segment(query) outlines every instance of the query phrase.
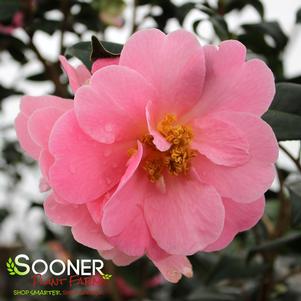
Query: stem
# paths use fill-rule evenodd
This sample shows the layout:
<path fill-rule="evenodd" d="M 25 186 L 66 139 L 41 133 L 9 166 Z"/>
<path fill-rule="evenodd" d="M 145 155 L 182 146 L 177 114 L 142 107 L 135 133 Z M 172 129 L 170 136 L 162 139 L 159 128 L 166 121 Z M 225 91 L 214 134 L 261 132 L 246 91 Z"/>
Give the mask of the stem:
<path fill-rule="evenodd" d="M 63 14 L 63 17 L 61 27 L 60 47 L 60 54 L 63 54 L 65 50 L 64 45 L 64 40 L 65 32 L 67 28 L 68 20 L 70 9 L 69 4 L 69 0 L 62 0 L 61 6 L 61 10 Z"/>
<path fill-rule="evenodd" d="M 132 19 L 132 27 L 131 34 L 135 33 L 137 29 L 136 19 L 137 15 L 137 10 L 138 0 L 133 0 L 133 4 Z"/>
<path fill-rule="evenodd" d="M 278 195 L 279 197 L 280 203 L 279 214 L 277 220 L 273 237 L 275 238 L 279 238 L 280 237 L 286 232 L 289 227 L 290 218 L 291 210 L 291 203 L 287 198 L 284 192 L 284 181 L 285 179 L 278 167 L 277 171 L 280 184 L 280 190 Z"/>
<path fill-rule="evenodd" d="M 65 85 L 63 85 L 60 81 L 59 73 L 56 67 L 50 63 L 44 58 L 36 47 L 33 42 L 32 35 L 29 34 L 29 45 L 30 49 L 34 52 L 39 60 L 43 65 L 46 73 L 49 79 L 54 83 L 56 89 L 55 93 L 62 97 L 67 97 L 68 93 Z"/>
<path fill-rule="evenodd" d="M 279 148 L 294 162 L 298 170 L 301 172 L 301 165 L 299 161 L 299 159 L 297 159 L 283 146 L 279 144 Z"/>

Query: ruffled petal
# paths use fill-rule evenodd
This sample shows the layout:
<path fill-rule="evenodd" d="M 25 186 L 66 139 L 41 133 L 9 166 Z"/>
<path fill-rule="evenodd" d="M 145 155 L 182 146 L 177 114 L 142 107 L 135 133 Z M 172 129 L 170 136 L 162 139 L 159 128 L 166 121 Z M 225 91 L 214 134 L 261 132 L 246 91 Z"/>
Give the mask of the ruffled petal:
<path fill-rule="evenodd" d="M 33 112 L 39 109 L 49 107 L 55 108 L 60 110 L 65 111 L 69 110 L 73 108 L 73 100 L 71 99 L 66 99 L 50 95 L 45 95 L 47 96 L 23 96 L 21 100 L 20 107 L 21 112 L 25 115 L 29 117 Z"/>
<path fill-rule="evenodd" d="M 137 71 L 141 74 L 156 88 L 158 95 L 156 105 L 158 105 L 163 113 L 167 112 L 181 114 L 188 111 L 197 103 L 201 96 L 205 75 L 205 66 L 203 49 L 194 35 L 184 30 L 175 31 L 167 35 L 156 29 L 150 29 L 137 32 L 126 43 L 122 51 L 119 64 L 129 67 Z"/>
<path fill-rule="evenodd" d="M 176 179 L 166 179 L 166 192 L 164 193 L 155 189 L 152 183 L 149 184 L 148 193 L 144 201 L 144 215 L 148 226 L 152 236 L 159 246 L 161 248 L 168 253 L 176 255 L 190 255 L 198 251 L 202 250 L 208 245 L 215 241 L 220 235 L 222 231 L 224 222 L 224 207 L 221 198 L 213 187 L 201 183 L 195 175 L 192 174 L 188 177 L 180 177 Z"/>
<path fill-rule="evenodd" d="M 165 252 L 161 249 L 158 246 L 153 240 L 147 252 L 148 256 L 163 275 L 166 280 L 173 283 L 177 283 L 182 277 L 182 274 L 188 278 L 192 278 L 193 274 L 191 263 L 189 261 L 186 256 L 176 255 L 171 255 Z"/>
<path fill-rule="evenodd" d="M 101 257 L 102 257 L 107 260 L 112 260 L 115 265 L 120 266 L 126 266 L 137 260 L 140 257 L 130 256 L 129 256 L 119 251 L 118 249 L 114 248 L 110 250 L 98 251 Z"/>
<path fill-rule="evenodd" d="M 18 140 L 22 148 L 29 156 L 36 160 L 39 158 L 41 147 L 35 143 L 29 134 L 27 125 L 28 123 L 28 118 L 25 114 L 21 113 L 19 113 L 15 120 L 15 127 Z"/>
<path fill-rule="evenodd" d="M 91 74 L 87 68 L 82 64 L 75 68 L 71 65 L 69 63 L 65 57 L 61 55 L 59 58 L 61 64 L 64 70 L 68 77 L 71 88 L 74 93 L 75 93 L 78 88 L 85 84 L 87 84 L 91 76 Z"/>
<path fill-rule="evenodd" d="M 50 183 L 51 187 L 63 198 L 67 201 L 76 204 L 89 202 L 96 199 L 116 185 L 119 181 L 126 169 L 126 163 L 128 159 L 127 149 L 131 146 L 127 145 L 112 145 L 102 144 L 93 140 L 82 131 L 78 124 L 77 120 L 73 111 L 64 114 L 56 123 L 52 131 L 49 141 L 49 151 L 55 157 L 55 162 L 50 169 L 49 173 Z"/>
<path fill-rule="evenodd" d="M 220 44 L 219 48 L 212 46 L 208 46 L 204 47 L 205 51 L 206 65 L 206 79 L 202 96 L 199 105 L 199 111 L 203 115 L 212 112 L 225 111 L 223 110 L 242 112 L 248 112 L 260 116 L 268 109 L 273 99 L 275 92 L 275 86 L 273 73 L 264 62 L 258 59 L 253 59 L 245 62 L 246 49 L 239 41 L 225 41 Z"/>
<path fill-rule="evenodd" d="M 91 79 L 91 84 L 78 90 L 75 96 L 75 110 L 80 126 L 86 133 L 99 142 L 111 144 L 116 141 L 125 141 L 138 138 L 146 132 L 145 111 L 146 104 L 155 97 L 155 92 L 140 74 L 128 68 L 119 66 L 110 66 L 96 72 Z"/>
<path fill-rule="evenodd" d="M 110 65 L 118 65 L 119 63 L 119 57 L 115 57 L 117 58 L 104 58 L 98 59 L 93 63 L 92 68 L 92 74 L 101 69 Z"/>
<path fill-rule="evenodd" d="M 48 142 L 51 131 L 55 123 L 58 119 L 64 112 L 64 111 L 51 107 L 39 109 L 33 112 L 30 116 L 28 122 L 28 127 L 29 133 L 34 142 L 38 145 L 44 149 L 48 149 Z"/>
<path fill-rule="evenodd" d="M 238 113 L 224 112 L 219 114 L 219 118 L 227 122 L 231 123 L 242 131 L 248 140 L 249 144 L 249 149 L 250 159 L 246 164 L 235 167 L 228 167 L 215 164 L 204 156 L 200 155 L 196 158 L 194 158 L 193 165 L 202 180 L 206 183 L 215 187 L 222 197 L 230 198 L 238 202 L 252 202 L 261 197 L 264 193 L 271 185 L 275 176 L 275 169 L 274 164 L 278 156 L 278 145 L 274 134 L 269 125 L 254 115 L 243 113 Z"/>
<path fill-rule="evenodd" d="M 250 203 L 240 203 L 233 201 L 229 199 L 223 199 L 223 203 L 225 208 L 225 222 L 223 231 L 219 238 L 212 244 L 207 247 L 204 251 L 211 252 L 219 250 L 224 248 L 230 244 L 234 238 L 237 233 L 248 230 L 254 226 L 260 219 L 264 213 L 265 201 L 264 196 L 254 202 Z"/>
<path fill-rule="evenodd" d="M 250 159 L 249 152 L 249 143 L 243 132 L 232 124 L 211 116 L 206 116 L 208 117 L 194 120 L 193 126 L 194 130 L 194 137 L 192 145 L 192 148 L 197 150 L 204 155 L 210 160 L 218 165 L 231 166 L 233 167 L 241 165 L 245 163 Z"/>
<path fill-rule="evenodd" d="M 63 204 L 62 202 L 58 202 L 57 199 L 58 197 L 52 192 L 48 197 L 44 203 L 44 209 L 45 213 L 49 220 L 56 224 L 68 226 L 73 226 L 81 222 L 84 217 L 85 217 L 87 212 L 84 205 L 79 205 Z"/>
<path fill-rule="evenodd" d="M 142 214 L 140 210 L 139 206 L 141 206 L 143 189 L 140 187 L 144 187 L 139 181 L 138 177 L 134 175 L 140 163 L 143 154 L 143 150 L 142 146 L 140 142 L 138 142 L 138 148 L 137 152 L 133 155 L 129 161 L 127 169 L 120 182 L 118 187 L 115 192 L 108 201 L 104 207 L 103 217 L 102 221 L 102 225 L 104 233 L 108 236 L 115 236 L 121 233 L 127 226 L 139 213 Z"/>

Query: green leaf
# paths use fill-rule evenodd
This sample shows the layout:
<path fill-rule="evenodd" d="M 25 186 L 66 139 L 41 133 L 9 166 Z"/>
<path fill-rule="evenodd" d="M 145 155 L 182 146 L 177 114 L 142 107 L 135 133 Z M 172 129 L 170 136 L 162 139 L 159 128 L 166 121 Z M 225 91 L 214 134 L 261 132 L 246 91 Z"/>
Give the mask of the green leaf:
<path fill-rule="evenodd" d="M 12 275 L 15 275 L 15 272 L 11 272 L 8 274 Z"/>
<path fill-rule="evenodd" d="M 253 6 L 253 7 L 258 13 L 261 17 L 262 19 L 264 15 L 264 8 L 262 3 L 258 0 L 243 0 L 245 1 L 237 0 L 220 0 L 219 3 L 219 12 L 228 13 L 233 10 L 241 10 L 246 6 L 248 5 Z"/>
<path fill-rule="evenodd" d="M 1 0 L 0 3 L 0 21 L 4 21 L 12 18 L 16 12 L 20 9 L 20 1 L 18 0 Z"/>
<path fill-rule="evenodd" d="M 248 44 L 248 39 L 250 39 L 251 45 L 257 48 L 260 48 L 260 44 L 265 44 L 265 47 L 279 51 L 282 51 L 285 47 L 287 45 L 288 39 L 280 26 L 278 22 L 272 21 L 274 22 L 262 22 L 253 24 L 249 24 L 241 25 L 245 32 L 245 40 Z M 264 35 L 271 37 L 275 43 L 275 46 L 269 46 L 266 42 Z M 255 52 L 263 53 L 260 50 Z M 258 41 L 257 45 L 254 44 Z M 253 50 L 255 49 L 250 48 Z"/>
<path fill-rule="evenodd" d="M 276 85 L 276 94 L 272 104 L 268 112 L 263 115 L 263 119 L 272 127 L 279 141 L 288 140 L 301 140 L 301 85 L 289 83 L 281 83 Z"/>
<path fill-rule="evenodd" d="M 220 39 L 221 40 L 225 40 L 231 38 L 231 35 L 228 29 L 228 26 L 225 20 L 222 16 L 216 15 L 213 16 L 209 18 L 209 19 L 212 24 L 213 27 L 216 34 Z"/>
<path fill-rule="evenodd" d="M 301 86 L 300 84 L 288 83 L 278 83 L 276 86 L 276 94 L 273 100 L 272 104 L 270 108 L 274 110 L 280 111 L 288 113 L 292 113 L 301 116 Z"/>
<path fill-rule="evenodd" d="M 90 42 L 80 42 L 68 48 L 67 49 L 65 53 L 66 56 L 72 57 L 76 57 L 82 61 L 87 67 L 89 69 L 91 69 L 91 57 L 92 47 Z"/>
<path fill-rule="evenodd" d="M 6 264 L 7 268 L 10 268 L 10 264 L 7 262 Z"/>
<path fill-rule="evenodd" d="M 95 36 L 92 36 L 92 41 L 91 39 L 92 47 L 91 59 L 94 63 L 97 59 L 106 58 L 113 58 L 119 56 L 122 50 L 123 46 L 123 45 L 115 43 L 103 41 L 99 41 Z"/>
<path fill-rule="evenodd" d="M 27 80 L 32 81 L 46 81 L 50 79 L 46 76 L 46 75 L 44 71 L 43 72 L 32 75 L 26 78 Z"/>
<path fill-rule="evenodd" d="M 296 23 L 301 23 L 301 8 L 297 11 L 296 16 Z"/>
<path fill-rule="evenodd" d="M 12 261 L 11 256 L 8 260 L 9 263 L 13 262 Z"/>
<path fill-rule="evenodd" d="M 92 42 L 80 42 L 68 48 L 65 53 L 66 56 L 74 56 L 78 58 L 90 69 L 91 69 L 92 62 L 99 58 L 115 57 L 119 55 L 123 47 L 123 45 L 115 43 L 104 41 L 98 41 L 97 37 L 92 37 Z"/>

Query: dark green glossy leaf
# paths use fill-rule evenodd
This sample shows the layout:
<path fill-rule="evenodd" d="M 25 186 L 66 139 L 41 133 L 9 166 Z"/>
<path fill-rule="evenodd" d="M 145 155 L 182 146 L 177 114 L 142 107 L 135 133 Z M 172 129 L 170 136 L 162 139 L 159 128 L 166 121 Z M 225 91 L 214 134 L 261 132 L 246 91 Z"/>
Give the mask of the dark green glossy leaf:
<path fill-rule="evenodd" d="M 92 36 L 92 47 L 91 60 L 94 61 L 98 59 L 105 58 L 113 58 L 119 56 L 122 50 L 123 46 L 123 45 L 115 43 L 104 41 L 100 41 L 94 36 Z"/>
<path fill-rule="evenodd" d="M 243 0 L 245 1 L 239 0 L 220 0 L 218 4 L 218 11 L 223 14 L 228 13 L 233 10 L 241 10 L 247 6 L 248 5 L 252 6 L 257 11 L 259 15 L 263 18 L 264 14 L 264 8 L 262 3 L 258 0 Z"/>
<path fill-rule="evenodd" d="M 244 30 L 246 34 L 246 40 L 248 40 L 248 38 L 252 38 L 252 41 L 257 37 L 256 41 L 261 42 L 256 46 L 259 47 L 262 43 L 262 41 L 264 41 L 265 47 L 269 47 L 278 51 L 282 51 L 285 47 L 287 45 L 288 39 L 287 37 L 280 26 L 278 22 L 259 22 L 261 23 L 251 24 L 246 24 L 241 26 Z M 272 38 L 276 46 L 272 46 L 268 45 L 265 39 L 264 35 L 266 35 Z M 260 50 L 259 53 L 261 53 Z"/>
<path fill-rule="evenodd" d="M 231 38 L 231 35 L 229 31 L 228 26 L 226 22 L 223 17 L 217 15 L 210 17 L 210 19 L 209 19 L 212 24 L 213 27 L 216 34 L 220 39 L 221 40 L 225 40 Z"/>
<path fill-rule="evenodd" d="M 96 37 L 92 37 L 92 42 L 80 42 L 67 49 L 65 53 L 68 56 L 73 56 L 78 58 L 90 69 L 93 61 L 99 58 L 115 57 L 119 55 L 123 47 L 123 45 L 115 43 L 104 41 L 99 41 Z"/>
<path fill-rule="evenodd" d="M 91 57 L 92 49 L 91 42 L 80 42 L 68 48 L 67 49 L 65 53 L 66 56 L 72 57 L 76 57 L 82 61 L 87 67 L 89 70 L 91 67 Z"/>
<path fill-rule="evenodd" d="M 292 83 L 278 83 L 276 86 L 276 94 L 274 98 L 271 106 L 270 109 L 294 114 L 301 116 L 301 85 Z"/>
<path fill-rule="evenodd" d="M 301 140 L 301 85 L 289 83 L 280 83 L 276 85 L 276 94 L 272 104 L 268 112 L 264 114 L 263 118 L 266 122 L 270 124 L 274 131 L 278 140 L 280 141 L 285 140 Z"/>
<path fill-rule="evenodd" d="M 27 80 L 34 81 L 46 81 L 50 79 L 46 76 L 45 72 L 40 72 L 42 73 L 39 73 L 32 75 L 28 77 L 27 76 Z"/>
<path fill-rule="evenodd" d="M 274 110 L 269 110 L 268 112 L 264 114 L 262 118 L 272 127 L 278 141 L 293 140 L 300 140 L 301 138 L 301 117 L 297 115 L 292 114 L 278 111 Z"/>
<path fill-rule="evenodd" d="M 177 6 L 176 13 L 176 17 L 182 26 L 185 19 L 185 18 L 190 11 L 194 8 L 196 4 L 192 2 L 188 2 L 184 4 L 178 7 Z"/>

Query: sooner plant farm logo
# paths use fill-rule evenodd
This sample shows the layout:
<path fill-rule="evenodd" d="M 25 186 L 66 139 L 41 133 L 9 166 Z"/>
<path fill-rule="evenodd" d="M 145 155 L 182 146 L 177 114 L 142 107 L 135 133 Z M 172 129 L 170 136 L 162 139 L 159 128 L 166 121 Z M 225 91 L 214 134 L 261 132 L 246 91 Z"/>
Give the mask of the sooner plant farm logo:
<path fill-rule="evenodd" d="M 50 273 L 54 276 L 60 276 L 66 274 L 69 276 L 73 274 L 85 276 L 101 275 L 103 279 L 109 280 L 113 275 L 107 274 L 102 271 L 104 264 L 102 260 L 98 259 L 77 259 L 75 263 L 68 259 L 67 262 L 57 259 L 53 260 L 49 263 L 42 259 L 38 259 L 33 261 L 31 265 L 29 265 L 30 258 L 25 254 L 20 254 L 15 257 L 14 261 L 11 256 L 6 263 L 6 267 L 9 274 L 13 276 L 17 275 L 20 276 L 25 276 L 31 272 L 36 275 L 45 275 L 46 273 Z"/>
<path fill-rule="evenodd" d="M 90 290 L 91 287 L 99 287 L 103 286 L 105 280 L 111 279 L 112 275 L 103 272 L 104 262 L 100 259 L 77 259 L 74 261 L 69 260 L 65 261 L 59 259 L 55 259 L 50 262 L 48 262 L 42 259 L 30 260 L 29 256 L 25 254 L 19 254 L 13 260 L 10 256 L 6 263 L 6 267 L 8 274 L 14 277 L 31 275 L 33 289 L 14 290 L 14 295 L 44 295 L 56 295 L 85 294 L 92 294 L 99 293 L 99 289 L 95 291 Z M 80 286 L 82 290 L 75 290 L 75 288 L 79 288 Z M 82 289 L 86 287 L 86 290 Z"/>

